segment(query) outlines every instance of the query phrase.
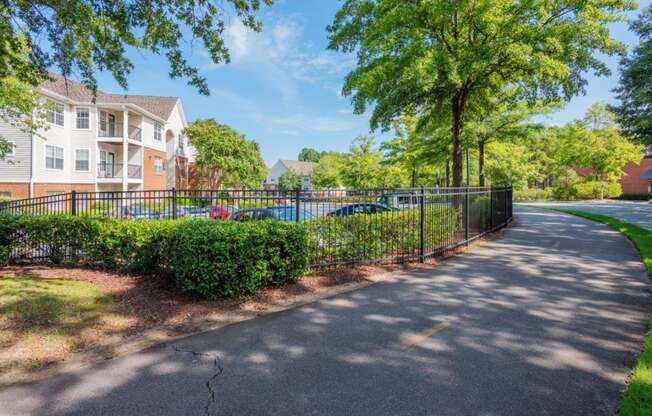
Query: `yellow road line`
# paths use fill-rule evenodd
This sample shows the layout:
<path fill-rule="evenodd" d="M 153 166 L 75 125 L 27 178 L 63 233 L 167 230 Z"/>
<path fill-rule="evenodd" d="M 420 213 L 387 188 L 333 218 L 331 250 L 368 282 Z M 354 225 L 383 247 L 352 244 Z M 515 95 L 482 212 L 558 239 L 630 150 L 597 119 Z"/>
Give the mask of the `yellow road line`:
<path fill-rule="evenodd" d="M 428 338 L 445 329 L 451 325 L 449 321 L 443 321 L 437 324 L 430 328 L 409 337 L 401 343 L 400 348 L 401 350 L 405 350 L 415 345 L 420 343 Z"/>

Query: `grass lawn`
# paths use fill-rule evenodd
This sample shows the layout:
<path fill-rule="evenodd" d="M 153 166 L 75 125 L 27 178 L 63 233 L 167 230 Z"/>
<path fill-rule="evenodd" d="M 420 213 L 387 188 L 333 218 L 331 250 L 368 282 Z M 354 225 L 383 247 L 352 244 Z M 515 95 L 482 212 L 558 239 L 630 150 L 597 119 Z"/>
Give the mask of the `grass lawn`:
<path fill-rule="evenodd" d="M 629 416 L 652 415 L 652 330 L 649 330 L 643 350 L 632 373 L 631 379 L 624 393 L 623 398 L 618 414 L 622 416 Z M 625 235 L 632 241 L 637 248 L 649 274 L 652 278 L 652 232 L 639 226 L 608 216 L 581 211 L 560 209 L 561 211 L 592 220 L 604 223 Z"/>
<path fill-rule="evenodd" d="M 99 288 L 87 282 L 62 278 L 43 278 L 36 274 L 27 272 L 8 274 L 0 277 L 0 374 L 39 370 L 49 364 L 64 360 L 66 356 L 74 351 L 88 347 L 100 336 L 123 328 L 128 322 L 128 318 L 117 312 L 111 295 L 104 294 Z"/>

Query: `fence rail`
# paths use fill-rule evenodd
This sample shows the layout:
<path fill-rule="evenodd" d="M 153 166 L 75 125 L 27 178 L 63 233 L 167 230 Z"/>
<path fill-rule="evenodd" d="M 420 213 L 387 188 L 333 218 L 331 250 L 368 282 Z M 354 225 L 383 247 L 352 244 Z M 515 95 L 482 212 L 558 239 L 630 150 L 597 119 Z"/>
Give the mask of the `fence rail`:
<path fill-rule="evenodd" d="M 302 222 L 307 230 L 312 266 L 317 267 L 356 263 L 383 263 L 421 260 L 455 248 L 506 225 L 512 218 L 512 187 L 469 188 L 415 188 L 347 190 L 300 190 L 288 192 L 273 190 L 185 190 L 94 192 L 73 192 L 37 198 L 0 202 L 0 210 L 17 215 L 41 215 L 59 213 L 130 219 L 178 219 L 186 217 L 203 217 L 219 220 L 249 221 L 264 219 Z M 41 247 L 31 254 L 35 257 L 42 256 L 48 249 Z"/>

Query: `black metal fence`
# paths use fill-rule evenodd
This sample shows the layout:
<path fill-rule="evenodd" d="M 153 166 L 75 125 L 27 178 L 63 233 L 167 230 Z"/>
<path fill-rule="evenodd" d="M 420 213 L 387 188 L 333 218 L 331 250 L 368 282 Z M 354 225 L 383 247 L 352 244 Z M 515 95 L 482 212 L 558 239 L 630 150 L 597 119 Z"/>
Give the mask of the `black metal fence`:
<path fill-rule="evenodd" d="M 512 218 L 512 187 L 490 188 L 469 188 L 415 188 L 348 190 L 300 190 L 288 192 L 273 190 L 184 190 L 105 192 L 74 192 L 29 199 L 0 202 L 0 211 L 7 211 L 17 215 L 41 215 L 59 213 L 130 219 L 179 219 L 187 217 L 204 217 L 216 220 L 248 221 L 263 219 L 301 222 L 307 229 L 312 267 L 359 263 L 400 262 L 420 260 L 448 251 L 506 225 Z"/>

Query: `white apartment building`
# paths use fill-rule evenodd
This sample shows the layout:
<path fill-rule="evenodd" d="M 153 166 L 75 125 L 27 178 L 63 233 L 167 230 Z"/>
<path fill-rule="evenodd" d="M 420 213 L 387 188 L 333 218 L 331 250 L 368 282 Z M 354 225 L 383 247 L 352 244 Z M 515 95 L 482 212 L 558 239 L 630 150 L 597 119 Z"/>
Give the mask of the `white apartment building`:
<path fill-rule="evenodd" d="M 85 191 L 163 190 L 174 187 L 186 189 L 188 181 L 188 163 L 192 162 L 192 152 L 181 133 L 187 124 L 181 101 L 178 97 L 112 94 L 97 90 L 96 95 L 79 83 L 51 73 L 51 79 L 38 87 L 38 91 L 55 109 L 48 111 L 48 128 L 31 137 L 14 126 L 0 124 L 0 135 L 10 141 L 13 150 L 0 161 L 0 196 L 15 198 L 37 197 L 76 190 Z"/>

